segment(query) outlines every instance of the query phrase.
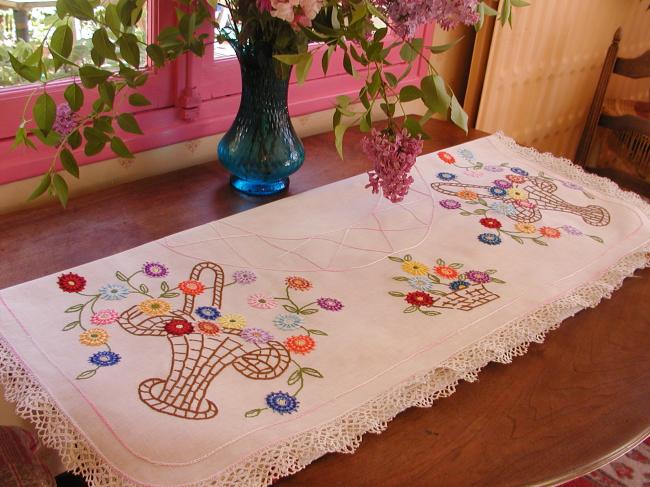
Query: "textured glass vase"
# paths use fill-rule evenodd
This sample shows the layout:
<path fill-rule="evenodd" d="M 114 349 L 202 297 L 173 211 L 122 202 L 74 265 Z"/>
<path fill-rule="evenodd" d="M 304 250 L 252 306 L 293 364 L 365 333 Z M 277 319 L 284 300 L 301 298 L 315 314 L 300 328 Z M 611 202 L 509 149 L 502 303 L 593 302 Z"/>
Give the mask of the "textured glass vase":
<path fill-rule="evenodd" d="M 272 56 L 272 46 L 264 42 L 253 40 L 243 45 L 232 43 L 241 67 L 242 87 L 240 107 L 234 122 L 219 144 L 218 155 L 221 162 L 231 174 L 231 185 L 237 190 L 250 195 L 268 195 L 277 193 L 287 188 L 289 184 L 289 176 L 300 168 L 304 161 L 304 148 L 291 123 L 287 105 L 289 84 L 288 75 L 280 76 L 276 71 L 278 67 Z"/>

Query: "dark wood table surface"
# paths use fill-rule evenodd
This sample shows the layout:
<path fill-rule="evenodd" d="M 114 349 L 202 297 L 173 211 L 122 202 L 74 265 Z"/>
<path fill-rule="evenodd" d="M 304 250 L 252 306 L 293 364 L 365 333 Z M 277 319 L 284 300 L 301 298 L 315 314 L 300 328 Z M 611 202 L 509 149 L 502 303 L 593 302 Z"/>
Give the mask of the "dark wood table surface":
<path fill-rule="evenodd" d="M 302 472 L 277 482 L 281 486 L 498 486 L 551 485 L 572 475 L 578 475 L 610 459 L 614 453 L 650 434 L 650 268 L 627 280 L 613 298 L 564 322 L 559 330 L 550 333 L 543 345 L 533 345 L 525 356 L 516 358 L 511 365 L 492 364 L 482 370 L 477 383 L 462 383 L 451 397 L 437 401 L 432 408 L 411 408 L 394 419 L 382 435 L 367 435 L 354 455 L 330 454 L 318 460 Z M 101 258 L 158 238 L 273 201 L 240 196 L 230 189 L 226 172 L 216 162 L 126 184 L 72 199 L 66 211 L 55 205 L 0 216 L 0 289 Z M 360 133 L 350 129 L 346 141 L 346 161 L 337 159 L 332 133 L 305 138 L 306 165 L 293 176 L 288 196 L 363 172 L 370 165 L 359 149 Z M 425 143 L 425 153 L 468 141 L 461 131 L 447 123 L 430 121 L 427 130 L 433 137 Z M 469 139 L 486 135 L 472 130 Z"/>

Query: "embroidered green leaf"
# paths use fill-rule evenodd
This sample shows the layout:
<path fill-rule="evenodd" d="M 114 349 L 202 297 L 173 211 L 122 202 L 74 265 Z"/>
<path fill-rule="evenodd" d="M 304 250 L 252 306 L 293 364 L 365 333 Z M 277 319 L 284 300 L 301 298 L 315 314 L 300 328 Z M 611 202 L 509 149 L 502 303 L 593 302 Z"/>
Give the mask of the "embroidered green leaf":
<path fill-rule="evenodd" d="M 139 287 L 140 292 L 144 294 L 147 294 L 149 292 L 149 288 L 144 284 L 141 284 Z"/>
<path fill-rule="evenodd" d="M 602 243 L 604 243 L 604 240 L 600 237 L 593 235 L 589 235 L 587 236 L 597 242 Z"/>
<path fill-rule="evenodd" d="M 439 258 L 436 260 L 436 264 L 439 266 L 444 266 L 446 265 L 445 261 Z"/>
<path fill-rule="evenodd" d="M 318 370 L 311 368 L 302 368 L 302 373 L 309 376 L 317 378 L 323 378 L 324 376 Z"/>
<path fill-rule="evenodd" d="M 159 297 L 166 298 L 174 298 L 179 296 L 181 294 L 177 292 L 165 292 Z"/>
<path fill-rule="evenodd" d="M 475 211 L 474 209 L 474 214 L 479 215 L 486 215 L 487 211 L 486 209 L 476 209 Z"/>
<path fill-rule="evenodd" d="M 287 381 L 287 384 L 291 386 L 302 380 L 302 369 L 296 369 L 290 376 Z"/>
<path fill-rule="evenodd" d="M 307 329 L 307 331 L 309 335 L 327 336 L 329 335 L 325 332 L 321 330 L 315 329 Z"/>
<path fill-rule="evenodd" d="M 165 292 L 169 291 L 169 286 L 167 282 L 165 281 L 164 280 L 161 284 L 161 289 L 164 293 Z"/>
<path fill-rule="evenodd" d="M 436 290 L 431 290 L 433 291 L 429 291 L 430 294 L 442 296 L 447 296 L 447 292 L 446 294 L 445 292 Z"/>
<path fill-rule="evenodd" d="M 409 278 L 402 276 L 396 276 L 391 279 L 398 281 L 408 281 Z"/>
<path fill-rule="evenodd" d="M 493 269 L 488 269 L 484 271 L 487 274 L 493 274 L 497 272 L 497 270 Z"/>
<path fill-rule="evenodd" d="M 264 409 L 253 409 L 246 412 L 245 415 L 246 418 L 253 418 L 259 416 L 263 410 Z"/>
<path fill-rule="evenodd" d="M 87 370 L 79 374 L 76 378 L 78 380 L 82 380 L 92 378 L 96 373 L 97 369 L 90 369 L 92 370 Z"/>
<path fill-rule="evenodd" d="M 404 313 L 412 313 L 418 310 L 418 307 L 413 305 L 408 307 L 403 310 Z"/>
<path fill-rule="evenodd" d="M 596 197 L 591 194 L 585 191 L 583 191 L 583 193 L 587 198 L 592 199 L 596 199 L 594 198 Z"/>
<path fill-rule="evenodd" d="M 490 282 L 492 282 L 500 284 L 505 284 L 505 281 L 502 280 L 497 278 L 492 277 Z"/>
<path fill-rule="evenodd" d="M 464 210 L 460 212 L 460 215 L 465 216 L 470 216 L 474 214 L 472 213 Z"/>
<path fill-rule="evenodd" d="M 463 267 L 463 264 L 461 263 L 453 263 L 448 266 L 455 269 L 459 269 Z"/>
<path fill-rule="evenodd" d="M 422 313 L 428 316 L 436 316 L 441 314 L 441 313 L 436 311 L 430 310 L 420 310 Z"/>
<path fill-rule="evenodd" d="M 65 310 L 65 313 L 72 313 L 77 312 L 83 309 L 84 305 L 82 304 L 78 304 L 70 307 Z"/>
<path fill-rule="evenodd" d="M 389 256 L 388 258 L 392 261 L 401 263 L 405 261 L 401 258 L 393 256 Z"/>
<path fill-rule="evenodd" d="M 408 254 L 404 256 L 404 261 L 412 261 L 412 256 Z"/>
<path fill-rule="evenodd" d="M 477 201 L 468 200 L 464 202 L 467 204 L 471 204 L 474 205 L 478 204 L 478 201 Z"/>
<path fill-rule="evenodd" d="M 62 330 L 63 331 L 67 331 L 71 330 L 80 325 L 80 322 L 78 321 L 74 321 L 72 322 L 67 324 Z"/>
<path fill-rule="evenodd" d="M 395 291 L 390 291 L 389 294 L 390 295 L 394 297 L 405 297 L 405 294 L 401 292 Z"/>
<path fill-rule="evenodd" d="M 311 315 L 316 313 L 319 311 L 316 309 L 308 309 L 304 310 L 300 309 L 298 313 L 304 315 Z"/>
<path fill-rule="evenodd" d="M 436 275 L 432 274 L 428 274 L 428 278 L 435 283 L 439 284 L 441 282 L 439 278 Z"/>
<path fill-rule="evenodd" d="M 477 170 L 482 168 L 483 167 L 483 163 L 479 162 L 477 162 L 474 167 L 474 169 L 478 169 Z"/>
<path fill-rule="evenodd" d="M 541 246 L 547 246 L 549 245 L 545 242 L 536 238 L 532 239 L 533 242 Z"/>
<path fill-rule="evenodd" d="M 479 199 L 478 197 L 477 202 L 484 206 L 488 206 L 486 201 L 484 199 L 480 198 Z"/>
<path fill-rule="evenodd" d="M 117 271 L 116 274 L 115 273 L 117 279 L 124 282 L 128 280 L 128 279 L 124 274 L 119 271 Z"/>
<path fill-rule="evenodd" d="M 524 243 L 523 239 L 517 236 L 513 235 L 511 235 L 511 238 L 520 244 L 524 244 Z"/>
<path fill-rule="evenodd" d="M 291 313 L 298 313 L 299 311 L 300 310 L 296 307 L 292 305 L 285 304 L 283 307 L 285 310 Z"/>

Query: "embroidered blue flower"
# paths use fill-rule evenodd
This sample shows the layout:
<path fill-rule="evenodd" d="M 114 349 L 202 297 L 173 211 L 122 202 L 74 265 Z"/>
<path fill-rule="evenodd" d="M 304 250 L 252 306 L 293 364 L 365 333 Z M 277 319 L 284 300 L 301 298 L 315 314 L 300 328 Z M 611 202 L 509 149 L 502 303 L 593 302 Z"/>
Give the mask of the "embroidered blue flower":
<path fill-rule="evenodd" d="M 449 288 L 453 291 L 457 291 L 465 289 L 469 287 L 470 287 L 471 283 L 467 281 L 461 280 L 458 280 L 454 281 L 449 284 Z"/>
<path fill-rule="evenodd" d="M 423 276 L 415 276 L 408 279 L 408 284 L 413 288 L 420 291 L 428 291 L 432 290 L 434 285 L 432 281 L 428 278 Z"/>
<path fill-rule="evenodd" d="M 274 325 L 278 328 L 282 330 L 288 331 L 296 329 L 303 325 L 304 319 L 298 315 L 294 314 L 281 314 L 276 317 L 273 321 Z"/>
<path fill-rule="evenodd" d="M 98 291 L 101 299 L 112 301 L 115 301 L 125 299 L 129 294 L 128 288 L 120 284 L 108 284 L 101 287 Z"/>
<path fill-rule="evenodd" d="M 485 233 L 478 235 L 478 239 L 483 243 L 490 245 L 497 245 L 501 243 L 502 242 L 501 238 L 497 235 L 493 233 Z"/>
<path fill-rule="evenodd" d="M 489 188 L 489 192 L 494 196 L 501 197 L 506 195 L 507 193 L 508 192 L 504 189 L 496 186 Z"/>
<path fill-rule="evenodd" d="M 464 158 L 470 160 L 474 159 L 474 155 L 473 154 L 470 150 L 463 148 L 458 150 L 459 155 L 460 155 Z"/>
<path fill-rule="evenodd" d="M 111 351 L 101 351 L 96 353 L 89 357 L 89 361 L 90 363 L 99 367 L 103 367 L 112 366 L 120 362 L 121 356 Z"/>
<path fill-rule="evenodd" d="M 516 213 L 516 209 L 514 205 L 500 201 L 496 201 L 491 204 L 489 208 L 493 211 L 503 215 L 510 216 L 514 215 Z"/>
<path fill-rule="evenodd" d="M 266 395 L 266 404 L 275 412 L 282 414 L 290 414 L 294 412 L 298 409 L 299 403 L 296 397 L 284 392 L 274 392 Z"/>
<path fill-rule="evenodd" d="M 207 320 L 215 320 L 221 316 L 220 311 L 216 307 L 208 306 L 201 306 L 196 309 L 196 314 L 200 317 Z"/>
<path fill-rule="evenodd" d="M 511 170 L 514 173 L 523 176 L 528 176 L 529 174 L 527 171 L 521 168 L 517 167 L 512 167 Z"/>
<path fill-rule="evenodd" d="M 453 174 L 448 172 L 441 172 L 437 174 L 437 176 L 438 178 L 444 181 L 450 181 L 456 179 L 456 175 Z"/>

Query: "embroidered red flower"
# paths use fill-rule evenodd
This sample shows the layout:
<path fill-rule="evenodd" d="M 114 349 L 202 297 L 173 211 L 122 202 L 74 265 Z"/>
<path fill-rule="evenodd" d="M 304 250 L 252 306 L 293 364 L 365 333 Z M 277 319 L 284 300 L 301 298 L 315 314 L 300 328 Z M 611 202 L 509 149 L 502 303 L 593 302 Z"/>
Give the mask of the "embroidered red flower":
<path fill-rule="evenodd" d="M 186 320 L 182 319 L 171 319 L 165 326 L 165 331 L 171 335 L 180 336 L 188 334 L 193 332 L 194 328 L 192 324 Z"/>
<path fill-rule="evenodd" d="M 494 218 L 492 218 L 487 217 L 479 220 L 479 221 L 484 227 L 494 229 L 498 229 L 502 227 L 502 225 L 500 221 Z"/>
<path fill-rule="evenodd" d="M 300 354 L 306 354 L 312 351 L 316 347 L 316 343 L 310 336 L 302 335 L 297 336 L 292 336 L 286 339 L 284 343 L 285 347 L 289 350 L 295 353 Z"/>
<path fill-rule="evenodd" d="M 543 236 L 548 238 L 552 238 L 556 239 L 560 237 L 561 235 L 560 231 L 556 229 L 551 227 L 544 226 L 539 228 L 539 233 Z"/>
<path fill-rule="evenodd" d="M 299 291 L 306 291 L 312 288 L 312 283 L 308 280 L 304 278 L 296 276 L 293 276 L 286 278 L 286 285 L 290 288 Z"/>
<path fill-rule="evenodd" d="M 526 179 L 524 176 L 512 174 L 505 176 L 507 180 L 508 180 L 513 183 L 518 184 L 525 183 Z"/>
<path fill-rule="evenodd" d="M 449 266 L 436 266 L 434 269 L 434 273 L 441 277 L 449 279 L 453 279 L 457 277 L 458 276 L 458 272 L 453 268 Z"/>
<path fill-rule="evenodd" d="M 414 306 L 421 307 L 421 306 L 426 307 L 430 307 L 433 303 L 433 299 L 431 295 L 425 292 L 421 291 L 409 292 L 405 298 L 406 302 Z"/>
<path fill-rule="evenodd" d="M 72 273 L 64 274 L 58 277 L 58 284 L 59 288 L 65 292 L 71 293 L 75 293 L 80 292 L 84 290 L 86 285 L 86 279 L 78 274 Z"/>
<path fill-rule="evenodd" d="M 437 154 L 440 159 L 444 162 L 448 164 L 454 164 L 456 161 L 454 157 L 450 154 L 447 152 L 442 151 Z"/>
<path fill-rule="evenodd" d="M 205 289 L 205 285 L 201 282 L 196 280 L 186 280 L 179 283 L 178 287 L 183 293 L 187 295 L 191 295 L 195 296 L 203 293 Z"/>

